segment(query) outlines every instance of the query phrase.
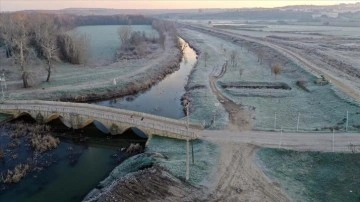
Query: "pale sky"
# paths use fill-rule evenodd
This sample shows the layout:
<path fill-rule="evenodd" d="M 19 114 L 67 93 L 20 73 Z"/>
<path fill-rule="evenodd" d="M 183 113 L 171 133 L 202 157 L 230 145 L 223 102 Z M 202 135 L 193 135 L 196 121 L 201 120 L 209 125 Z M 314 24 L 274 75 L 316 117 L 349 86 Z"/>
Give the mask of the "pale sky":
<path fill-rule="evenodd" d="M 223 0 L 161 0 L 119 0 L 103 0 L 105 1 L 97 0 L 0 0 L 0 11 L 11 11 L 35 9 L 51 9 L 51 10 L 67 8 L 104 8 L 127 9 L 187 9 L 210 8 L 238 8 L 261 7 L 276 7 L 288 5 L 330 5 L 342 3 L 355 3 L 360 1 L 360 0 L 287 0 Z"/>

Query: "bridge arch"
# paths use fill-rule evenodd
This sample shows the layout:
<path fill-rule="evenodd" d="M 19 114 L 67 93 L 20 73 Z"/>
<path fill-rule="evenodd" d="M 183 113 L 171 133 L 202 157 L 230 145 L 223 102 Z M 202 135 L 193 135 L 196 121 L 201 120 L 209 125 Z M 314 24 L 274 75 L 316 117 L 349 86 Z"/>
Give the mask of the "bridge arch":
<path fill-rule="evenodd" d="M 129 127 L 124 130 L 123 133 L 130 133 L 130 132 L 134 134 L 138 137 L 142 139 L 148 139 L 151 134 L 148 134 L 147 131 L 138 127 L 134 127 L 136 126 L 132 127 Z"/>
<path fill-rule="evenodd" d="M 93 123 L 96 128 L 102 132 L 107 134 L 110 133 L 110 130 L 108 126 L 100 121 L 96 120 L 94 120 L 90 123 Z"/>
<path fill-rule="evenodd" d="M 56 119 L 60 118 L 60 115 L 58 114 L 52 114 L 48 116 L 47 116 L 44 121 L 44 123 L 48 123 Z"/>
<path fill-rule="evenodd" d="M 57 117 L 60 119 L 60 120 L 66 127 L 71 128 L 72 128 L 72 126 L 71 121 L 66 118 L 62 116 Z"/>
<path fill-rule="evenodd" d="M 13 118 L 16 119 L 23 116 L 28 116 L 35 120 L 36 116 L 35 118 L 32 114 L 25 111 L 18 113 L 13 115 Z"/>

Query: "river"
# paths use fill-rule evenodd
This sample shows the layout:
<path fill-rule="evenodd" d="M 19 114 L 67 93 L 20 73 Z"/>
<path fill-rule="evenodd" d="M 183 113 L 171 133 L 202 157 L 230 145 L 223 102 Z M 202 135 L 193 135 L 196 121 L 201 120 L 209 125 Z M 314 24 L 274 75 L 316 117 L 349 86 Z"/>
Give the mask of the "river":
<path fill-rule="evenodd" d="M 116 139 L 116 145 L 110 145 L 102 142 L 102 138 L 96 135 L 99 141 L 92 142 L 85 145 L 81 144 L 77 144 L 70 139 L 64 139 L 56 150 L 52 152 L 52 158 L 56 158 L 56 162 L 47 169 L 36 174 L 31 174 L 17 184 L 12 186 L 4 191 L 0 191 L 0 201 L 34 201 L 38 202 L 43 201 L 51 201 L 55 202 L 59 201 L 81 201 L 86 194 L 95 187 L 115 168 L 118 163 L 114 158 L 114 154 L 119 154 L 119 149 L 137 140 L 128 140 Z M 143 112 L 177 119 L 183 118 L 184 115 L 181 103 L 181 98 L 185 91 L 184 87 L 186 84 L 189 75 L 196 62 L 196 52 L 187 45 L 184 50 L 184 55 L 179 70 L 167 76 L 161 81 L 147 91 L 136 95 L 94 103 L 100 105 Z M 73 155 L 77 158 L 75 163 L 69 160 L 69 155 Z M 0 165 L 2 169 L 6 168 L 8 162 L 2 161 Z M 0 140 L 0 146 L 3 147 L 5 142 Z M 93 129 L 85 129 L 85 134 Z M 9 131 L 1 131 L 1 134 L 5 134 Z M 182 44 L 187 43 L 180 39 Z"/>

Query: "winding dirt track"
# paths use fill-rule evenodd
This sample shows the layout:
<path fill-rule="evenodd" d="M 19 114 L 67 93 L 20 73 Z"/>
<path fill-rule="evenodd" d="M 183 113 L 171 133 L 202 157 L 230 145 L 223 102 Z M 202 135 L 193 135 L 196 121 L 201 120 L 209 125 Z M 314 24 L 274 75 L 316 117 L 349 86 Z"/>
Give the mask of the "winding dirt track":
<path fill-rule="evenodd" d="M 247 130 L 251 130 L 253 125 L 252 122 L 251 117 L 251 113 L 242 106 L 235 103 L 222 94 L 222 92 L 217 88 L 216 83 L 217 79 L 223 77 L 226 72 L 227 66 L 227 61 L 223 66 L 220 73 L 218 75 L 214 75 L 216 71 L 213 71 L 209 77 L 210 86 L 212 91 L 216 96 L 217 98 L 224 107 L 229 114 L 229 119 L 231 123 L 228 127 L 229 130 L 241 130 L 239 131 Z"/>

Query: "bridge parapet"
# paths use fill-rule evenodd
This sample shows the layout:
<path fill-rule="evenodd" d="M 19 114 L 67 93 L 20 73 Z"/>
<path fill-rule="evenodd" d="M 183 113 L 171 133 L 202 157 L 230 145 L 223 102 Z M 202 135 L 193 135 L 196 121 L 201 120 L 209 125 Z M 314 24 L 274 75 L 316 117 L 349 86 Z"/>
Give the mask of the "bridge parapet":
<path fill-rule="evenodd" d="M 39 113 L 43 118 L 40 120 L 50 120 L 50 117 L 63 117 L 63 122 L 67 122 L 68 127 L 78 128 L 83 127 L 96 120 L 104 124 L 109 129 L 115 125 L 116 127 L 123 128 L 120 132 L 123 132 L 124 128 L 132 126 L 137 127 L 149 133 L 149 131 L 155 135 L 177 138 L 178 139 L 197 139 L 196 131 L 203 128 L 198 124 L 191 124 L 189 130 L 187 130 L 185 121 L 172 119 L 138 112 L 101 106 L 89 104 L 62 102 L 31 100 L 22 100 L 20 101 L 6 101 L 0 104 L 0 112 L 12 114 L 16 117 L 23 113 L 27 113 L 36 119 L 39 117 Z M 156 133 L 163 133 L 161 134 L 154 134 Z"/>

